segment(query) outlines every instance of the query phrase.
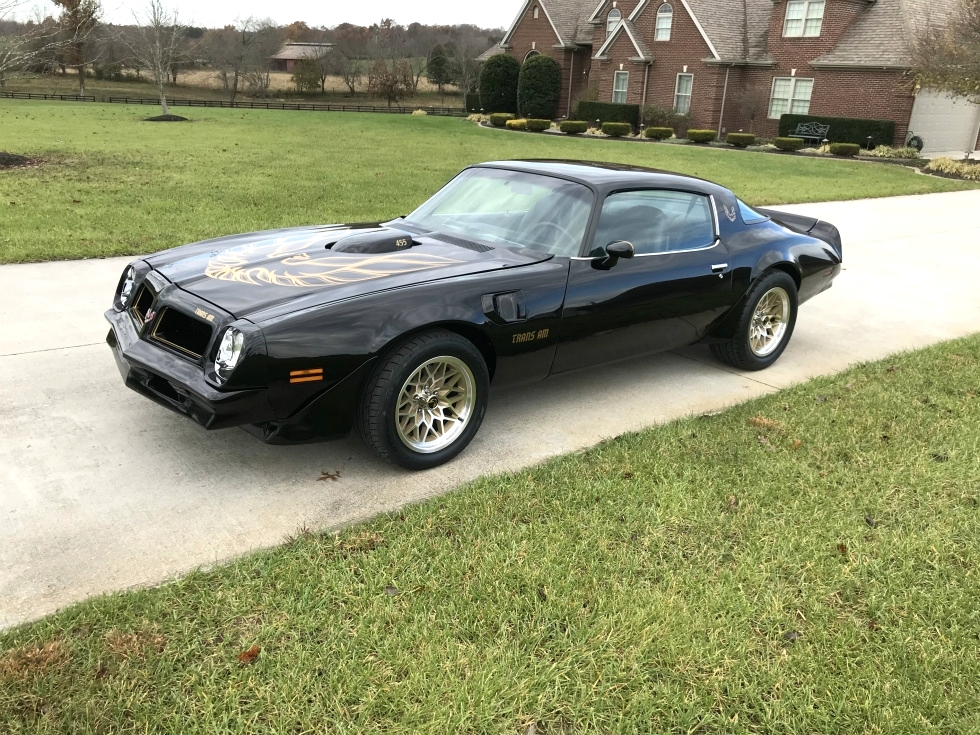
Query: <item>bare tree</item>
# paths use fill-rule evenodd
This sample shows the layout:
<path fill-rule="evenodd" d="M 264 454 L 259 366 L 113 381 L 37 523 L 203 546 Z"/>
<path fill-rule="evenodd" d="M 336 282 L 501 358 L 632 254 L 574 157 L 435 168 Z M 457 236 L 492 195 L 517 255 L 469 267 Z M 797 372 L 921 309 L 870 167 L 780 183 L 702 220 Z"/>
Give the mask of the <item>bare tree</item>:
<path fill-rule="evenodd" d="M 128 45 L 133 58 L 138 60 L 141 66 L 149 71 L 158 90 L 163 115 L 169 114 L 165 86 L 172 68 L 182 51 L 182 46 L 186 33 L 186 28 L 180 24 L 178 10 L 166 8 L 161 0 L 150 0 L 144 11 L 133 13 L 136 24 L 135 32 L 129 37 Z"/>
<path fill-rule="evenodd" d="M 925 19 L 924 26 L 912 44 L 912 57 L 914 73 L 919 84 L 964 96 L 980 104 L 980 0 L 961 0 L 951 17 L 944 17 L 937 12 Z"/>
<path fill-rule="evenodd" d="M 271 21 L 260 21 L 250 16 L 222 29 L 208 31 L 204 37 L 203 50 L 210 63 L 217 69 L 225 90 L 229 92 L 231 102 L 235 101 L 240 91 L 246 84 L 246 78 L 252 69 L 262 35 L 271 25 Z"/>
<path fill-rule="evenodd" d="M 86 66 L 93 61 L 94 52 L 93 35 L 101 21 L 102 9 L 99 0 L 51 0 L 55 4 L 63 9 L 59 19 L 62 34 L 63 52 L 67 66 L 75 68 L 78 74 L 79 96 L 85 95 Z"/>
<path fill-rule="evenodd" d="M 10 31 L 0 36 L 0 88 L 4 88 L 8 78 L 12 75 L 29 68 L 38 60 L 57 48 L 57 30 L 38 17 L 24 24 L 12 23 Z M 0 0 L 0 23 L 10 20 L 14 13 L 24 8 L 27 4 L 25 0 Z"/>

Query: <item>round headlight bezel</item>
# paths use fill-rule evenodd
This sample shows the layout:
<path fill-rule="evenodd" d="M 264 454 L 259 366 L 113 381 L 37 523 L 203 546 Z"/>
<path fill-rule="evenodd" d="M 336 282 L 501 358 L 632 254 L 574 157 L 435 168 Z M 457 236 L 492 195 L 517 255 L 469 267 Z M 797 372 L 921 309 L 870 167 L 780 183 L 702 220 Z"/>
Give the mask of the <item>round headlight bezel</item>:
<path fill-rule="evenodd" d="M 213 363 L 215 377 L 221 383 L 227 382 L 238 365 L 244 352 L 245 333 L 234 327 L 228 326 L 223 333 Z"/>
<path fill-rule="evenodd" d="M 128 266 L 121 280 L 119 290 L 119 301 L 123 309 L 128 307 L 135 292 L 136 272 L 134 266 Z"/>

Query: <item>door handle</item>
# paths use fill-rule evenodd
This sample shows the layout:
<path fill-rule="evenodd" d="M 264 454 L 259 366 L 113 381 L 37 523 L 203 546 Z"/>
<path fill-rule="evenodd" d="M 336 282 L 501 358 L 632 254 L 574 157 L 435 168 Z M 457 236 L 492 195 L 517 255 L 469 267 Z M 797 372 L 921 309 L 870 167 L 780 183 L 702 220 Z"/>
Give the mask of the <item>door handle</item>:
<path fill-rule="evenodd" d="M 714 273 L 720 273 L 724 272 L 728 265 L 727 263 L 721 263 L 719 264 L 715 264 L 711 265 L 711 271 Z"/>

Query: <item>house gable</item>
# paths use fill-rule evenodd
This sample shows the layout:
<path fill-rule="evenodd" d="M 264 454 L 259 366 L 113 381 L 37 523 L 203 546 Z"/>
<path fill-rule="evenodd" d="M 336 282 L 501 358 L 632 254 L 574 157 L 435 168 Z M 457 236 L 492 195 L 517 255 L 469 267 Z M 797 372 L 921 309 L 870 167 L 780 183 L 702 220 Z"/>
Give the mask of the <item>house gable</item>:
<path fill-rule="evenodd" d="M 566 45 L 546 8 L 542 0 L 526 0 L 510 28 L 500 43 L 503 48 L 508 49 L 512 48 L 514 36 L 522 22 L 528 23 L 541 20 L 540 16 L 536 20 L 533 16 L 535 7 L 539 7 L 551 30 L 557 46 Z M 533 31 L 539 39 L 541 29 L 540 24 L 536 23 Z"/>

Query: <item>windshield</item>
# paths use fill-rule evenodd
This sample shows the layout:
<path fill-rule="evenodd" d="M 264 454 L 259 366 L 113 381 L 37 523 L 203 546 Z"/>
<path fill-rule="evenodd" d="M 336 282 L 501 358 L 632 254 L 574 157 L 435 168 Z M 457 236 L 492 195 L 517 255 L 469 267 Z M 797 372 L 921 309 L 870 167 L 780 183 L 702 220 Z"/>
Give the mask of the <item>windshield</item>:
<path fill-rule="evenodd" d="M 575 256 L 579 254 L 593 201 L 593 194 L 588 187 L 574 182 L 530 173 L 488 168 L 472 168 L 464 171 L 406 218 L 407 222 L 427 230 L 448 233 L 485 243 L 529 248 L 560 256 Z"/>

